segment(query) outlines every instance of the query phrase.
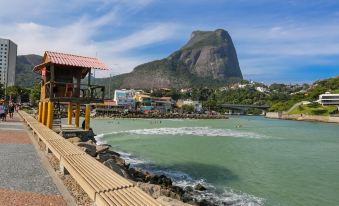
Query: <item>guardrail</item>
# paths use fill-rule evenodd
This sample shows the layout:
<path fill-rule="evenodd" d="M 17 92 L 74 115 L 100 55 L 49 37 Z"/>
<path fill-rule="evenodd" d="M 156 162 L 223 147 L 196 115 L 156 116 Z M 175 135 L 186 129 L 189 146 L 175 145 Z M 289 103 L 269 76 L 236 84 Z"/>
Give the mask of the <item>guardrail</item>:
<path fill-rule="evenodd" d="M 77 182 L 94 202 L 98 206 L 145 206 L 160 206 L 161 204 L 132 183 L 130 182 L 102 164 L 76 146 L 66 140 L 61 136 L 51 130 L 30 115 L 23 111 L 19 111 L 20 115 L 32 130 L 34 135 L 38 136 L 38 141 L 43 141 L 46 146 L 46 152 L 48 153 L 52 152 L 60 162 L 60 168 L 63 173 L 68 172 Z"/>

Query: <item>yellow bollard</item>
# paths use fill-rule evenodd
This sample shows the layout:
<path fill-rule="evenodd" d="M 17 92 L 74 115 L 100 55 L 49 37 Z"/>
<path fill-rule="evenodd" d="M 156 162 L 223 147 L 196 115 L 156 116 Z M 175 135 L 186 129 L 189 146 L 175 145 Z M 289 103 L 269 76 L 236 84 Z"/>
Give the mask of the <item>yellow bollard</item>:
<path fill-rule="evenodd" d="M 73 111 L 72 106 L 72 102 L 69 102 L 68 105 L 68 125 L 71 125 L 72 123 L 72 113 Z"/>
<path fill-rule="evenodd" d="M 47 125 L 47 121 L 48 111 L 48 102 L 44 102 L 45 105 L 44 116 L 45 114 L 44 119 L 44 125 L 48 126 Z"/>
<path fill-rule="evenodd" d="M 89 104 L 86 105 L 85 116 L 85 130 L 88 131 L 90 127 L 90 116 L 91 108 Z"/>
<path fill-rule="evenodd" d="M 76 103 L 75 119 L 75 127 L 78 128 L 79 126 L 80 111 L 80 103 Z"/>
<path fill-rule="evenodd" d="M 48 102 L 48 112 L 47 123 L 47 127 L 51 129 L 52 129 L 53 121 L 54 110 L 54 106 L 53 102 Z"/>
<path fill-rule="evenodd" d="M 43 102 L 43 104 L 42 109 L 43 107 L 42 114 L 42 123 L 45 125 L 47 125 L 47 113 L 48 107 L 47 109 L 48 105 L 48 102 Z"/>
<path fill-rule="evenodd" d="M 42 111 L 43 109 L 42 102 L 39 102 L 38 118 L 38 122 L 40 122 L 41 124 L 42 120 Z"/>

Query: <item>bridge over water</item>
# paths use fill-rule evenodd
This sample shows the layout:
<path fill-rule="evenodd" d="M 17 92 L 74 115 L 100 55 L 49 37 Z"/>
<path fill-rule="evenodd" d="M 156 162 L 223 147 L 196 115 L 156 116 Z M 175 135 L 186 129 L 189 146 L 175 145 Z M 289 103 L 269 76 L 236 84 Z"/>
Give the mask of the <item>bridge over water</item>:
<path fill-rule="evenodd" d="M 267 105 L 253 105 L 237 104 L 224 104 L 220 105 L 221 108 L 225 108 L 231 110 L 233 114 L 236 111 L 243 113 L 245 113 L 250 109 L 258 109 L 263 111 L 264 112 L 270 107 Z"/>

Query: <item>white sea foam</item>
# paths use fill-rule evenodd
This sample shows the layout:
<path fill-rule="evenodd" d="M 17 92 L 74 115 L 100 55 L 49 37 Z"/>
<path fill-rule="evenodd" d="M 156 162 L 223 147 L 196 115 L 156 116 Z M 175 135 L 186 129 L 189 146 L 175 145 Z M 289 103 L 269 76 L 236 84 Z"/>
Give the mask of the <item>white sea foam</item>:
<path fill-rule="evenodd" d="M 96 139 L 97 144 L 105 144 L 106 142 L 102 139 L 104 138 L 104 134 L 100 134 L 95 136 L 95 141 Z"/>
<path fill-rule="evenodd" d="M 207 127 L 182 127 L 178 128 L 160 128 L 142 129 L 130 130 L 117 132 L 113 132 L 105 134 L 106 135 L 123 134 L 148 135 L 179 135 L 184 136 L 182 135 L 204 136 L 209 136 L 230 137 L 251 138 L 264 138 L 267 136 L 251 132 L 249 132 L 231 129 L 219 129 Z"/>

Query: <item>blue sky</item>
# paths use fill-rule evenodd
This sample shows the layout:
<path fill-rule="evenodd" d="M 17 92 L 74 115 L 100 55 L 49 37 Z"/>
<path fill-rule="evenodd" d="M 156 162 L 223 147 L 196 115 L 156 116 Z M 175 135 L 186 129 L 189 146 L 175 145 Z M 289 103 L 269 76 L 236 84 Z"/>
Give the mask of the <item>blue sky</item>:
<path fill-rule="evenodd" d="M 10 38 L 19 45 L 19 54 L 41 54 L 46 50 L 75 53 L 81 55 L 97 56 L 113 69 L 108 73 L 99 73 L 98 76 L 130 72 L 136 65 L 153 60 L 163 58 L 182 46 L 188 40 L 192 30 L 214 30 L 218 28 L 222 28 L 228 31 L 232 37 L 237 51 L 241 69 L 245 78 L 266 83 L 278 82 L 289 83 L 311 82 L 315 80 L 339 75 L 339 1 L 335 0 L 236 0 L 126 0 L 32 0 L 28 1 L 14 0 L 0 0 L 0 37 Z"/>

